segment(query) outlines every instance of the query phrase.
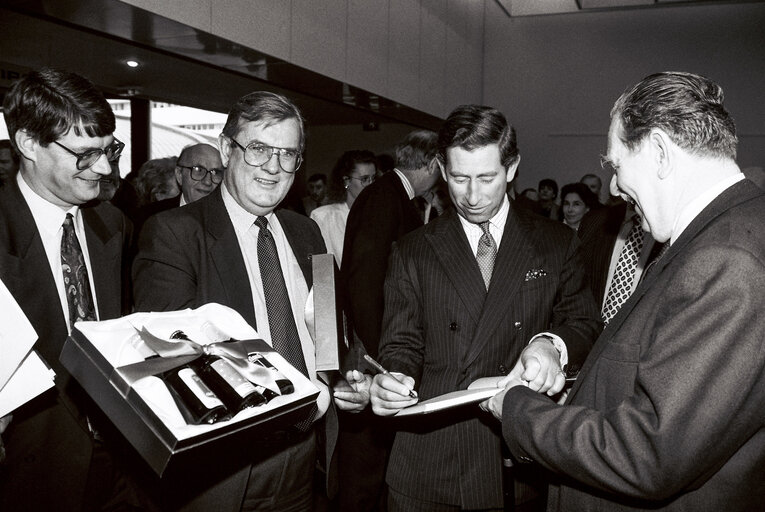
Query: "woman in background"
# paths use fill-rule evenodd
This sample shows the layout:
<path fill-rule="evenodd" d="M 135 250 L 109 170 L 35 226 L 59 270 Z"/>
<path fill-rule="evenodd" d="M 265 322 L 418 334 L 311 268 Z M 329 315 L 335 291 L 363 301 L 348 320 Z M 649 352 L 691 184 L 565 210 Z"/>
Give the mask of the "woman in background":
<path fill-rule="evenodd" d="M 314 209 L 310 216 L 319 226 L 327 247 L 328 252 L 334 254 L 338 267 L 341 266 L 345 227 L 347 219 L 351 206 L 358 195 L 363 189 L 374 181 L 376 174 L 376 161 L 375 156 L 372 152 L 365 150 L 352 150 L 344 153 L 339 159 L 330 175 L 328 196 L 331 203 Z"/>
<path fill-rule="evenodd" d="M 563 222 L 574 230 L 578 230 L 581 221 L 584 215 L 591 209 L 598 207 L 598 198 L 587 186 L 582 183 L 570 183 L 561 188 L 562 205 L 561 209 Z"/>

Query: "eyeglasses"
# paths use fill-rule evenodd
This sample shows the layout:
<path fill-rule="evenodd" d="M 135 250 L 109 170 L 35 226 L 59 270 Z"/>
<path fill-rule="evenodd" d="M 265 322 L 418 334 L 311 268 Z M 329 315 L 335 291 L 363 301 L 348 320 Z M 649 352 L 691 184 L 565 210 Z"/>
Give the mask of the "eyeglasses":
<path fill-rule="evenodd" d="M 278 156 L 278 161 L 282 170 L 288 173 L 293 173 L 297 171 L 302 161 L 302 156 L 296 149 L 280 148 L 266 145 L 256 141 L 251 143 L 245 147 L 238 142 L 233 138 L 229 139 L 236 144 L 244 153 L 244 159 L 247 164 L 254 166 L 261 166 L 267 163 L 272 157 L 275 152 Z"/>
<path fill-rule="evenodd" d="M 71 154 L 77 157 L 76 166 L 77 170 L 84 170 L 93 166 L 102 155 L 106 155 L 108 162 L 115 162 L 120 156 L 125 144 L 115 138 L 111 144 L 105 148 L 98 148 L 90 149 L 82 153 L 78 153 L 70 149 L 57 141 L 52 141 L 57 145 L 64 149 Z"/>
<path fill-rule="evenodd" d="M 374 182 L 376 177 L 375 175 L 367 175 L 359 177 L 350 175 L 349 175 L 345 177 L 358 180 L 361 184 L 366 185 L 368 185 Z"/>
<path fill-rule="evenodd" d="M 200 181 L 204 180 L 205 176 L 209 173 L 212 183 L 217 184 L 221 183 L 223 177 L 224 169 L 220 168 L 214 168 L 209 170 L 203 166 L 187 166 L 177 165 L 177 167 L 184 169 L 189 169 L 191 178 L 196 181 Z"/>

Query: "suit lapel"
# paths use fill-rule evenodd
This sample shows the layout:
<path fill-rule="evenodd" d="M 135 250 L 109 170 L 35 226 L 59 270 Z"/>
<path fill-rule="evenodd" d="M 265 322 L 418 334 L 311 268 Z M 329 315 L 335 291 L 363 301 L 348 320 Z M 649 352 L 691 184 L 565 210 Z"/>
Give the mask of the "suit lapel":
<path fill-rule="evenodd" d="M 311 262 L 312 248 L 305 236 L 301 236 L 301 232 L 284 214 L 282 210 L 275 212 L 284 232 L 288 242 L 297 260 L 306 281 L 309 290 L 312 288 L 312 264 Z"/>
<path fill-rule="evenodd" d="M 121 315 L 121 297 L 122 277 L 121 272 L 122 234 L 119 230 L 110 231 L 99 214 L 95 207 L 84 207 L 82 211 L 89 256 L 99 313 L 99 319 L 115 318 Z"/>
<path fill-rule="evenodd" d="M 730 187 L 714 200 L 698 215 L 670 247 L 660 260 L 656 261 L 649 270 L 634 292 L 608 324 L 594 345 L 584 364 L 580 373 L 585 376 L 601 353 L 629 316 L 640 300 L 660 277 L 663 271 L 672 261 L 677 254 L 681 253 L 704 228 L 716 218 L 737 205 L 763 194 L 759 188 L 748 180 L 744 180 Z M 567 403 L 573 398 L 581 385 L 581 381 L 577 379 L 568 396 Z"/>
<path fill-rule="evenodd" d="M 534 250 L 526 235 L 530 229 L 529 222 L 517 215 L 511 202 L 498 254 L 496 259 L 489 290 L 483 305 L 474 337 L 463 362 L 463 368 L 469 366 L 481 353 L 502 321 L 504 321 L 518 292 L 524 281 L 526 272 L 530 267 Z M 483 283 L 479 273 L 479 282 Z"/>
<path fill-rule="evenodd" d="M 442 268 L 474 321 L 479 320 L 486 294 L 485 286 L 476 262 L 465 235 L 456 212 L 452 208 L 440 223 L 434 225 L 435 229 L 425 232 L 425 238 L 432 248 Z"/>
<path fill-rule="evenodd" d="M 221 283 L 227 298 L 227 305 L 240 313 L 252 328 L 257 329 L 257 325 L 252 297 L 252 290 L 249 283 L 249 279 L 239 243 L 232 223 L 224 205 L 219 186 L 210 196 L 209 200 L 204 199 L 203 223 L 207 228 L 208 234 L 212 239 L 210 245 L 211 259 L 217 271 Z"/>

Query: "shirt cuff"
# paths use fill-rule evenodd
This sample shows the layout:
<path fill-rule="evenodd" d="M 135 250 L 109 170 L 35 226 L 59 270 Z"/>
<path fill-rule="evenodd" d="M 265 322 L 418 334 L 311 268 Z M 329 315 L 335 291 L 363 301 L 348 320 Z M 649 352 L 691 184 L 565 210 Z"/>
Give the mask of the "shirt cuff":
<path fill-rule="evenodd" d="M 568 363 L 568 355 L 566 346 L 562 339 L 558 336 L 552 333 L 548 332 L 543 332 L 537 334 L 530 339 L 529 344 L 537 339 L 541 337 L 548 339 L 559 353 L 560 360 L 560 364 L 561 368 L 565 368 Z"/>

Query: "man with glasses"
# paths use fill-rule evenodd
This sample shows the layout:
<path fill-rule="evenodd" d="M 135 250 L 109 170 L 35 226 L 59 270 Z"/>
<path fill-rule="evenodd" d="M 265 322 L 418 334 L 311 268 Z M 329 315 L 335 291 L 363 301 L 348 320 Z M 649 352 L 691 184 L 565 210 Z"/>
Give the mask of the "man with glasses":
<path fill-rule="evenodd" d="M 47 69 L 29 73 L 15 83 L 4 99 L 4 115 L 12 144 L 20 156 L 20 172 L 0 190 L 0 276 L 30 321 L 39 337 L 34 347 L 56 374 L 55 387 L 16 410 L 4 437 L 7 459 L 0 469 L 0 510 L 62 510 L 99 509 L 106 506 L 141 506 L 129 489 L 111 450 L 118 440 L 107 421 L 58 361 L 62 346 L 75 321 L 115 318 L 129 311 L 125 251 L 133 229 L 121 212 L 110 204 L 93 201 L 99 194 L 100 180 L 111 172 L 110 163 L 118 158 L 124 145 L 113 137 L 116 121 L 108 102 L 89 80 L 73 73 Z"/>
<path fill-rule="evenodd" d="M 327 414 L 324 436 L 329 449 L 319 452 L 316 445 L 317 422 L 307 428 L 291 428 L 274 433 L 224 457 L 216 468 L 205 468 L 203 476 L 197 475 L 198 485 L 175 489 L 175 505 L 201 510 L 312 510 L 314 470 L 318 454 L 331 453 L 337 433 L 337 422 L 327 386 L 316 378 L 314 345 L 305 323 L 304 308 L 312 280 L 310 255 L 327 252 L 320 232 L 314 221 L 286 209 L 274 210 L 288 193 L 301 162 L 304 145 L 304 121 L 298 109 L 286 97 L 266 92 L 254 92 L 239 99 L 232 109 L 218 143 L 226 170 L 221 186 L 206 197 L 184 207 L 160 213 L 145 222 L 134 267 L 135 300 L 138 311 L 174 310 L 216 302 L 233 308 L 269 343 L 320 388 L 314 420 Z M 362 409 L 368 401 L 368 389 L 355 393 L 347 383 L 344 391 L 335 393 L 335 405 L 344 409 Z"/>
<path fill-rule="evenodd" d="M 222 182 L 224 171 L 218 149 L 209 144 L 200 143 L 184 148 L 178 158 L 175 170 L 176 177 L 182 192 L 179 197 L 174 199 L 179 200 L 178 207 L 193 202 L 211 193 Z"/>

